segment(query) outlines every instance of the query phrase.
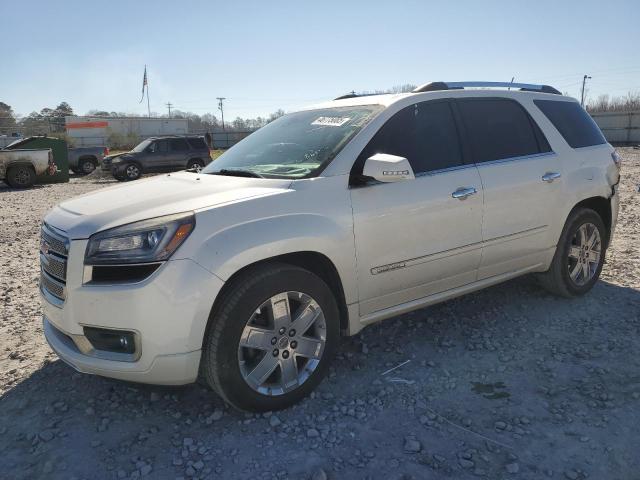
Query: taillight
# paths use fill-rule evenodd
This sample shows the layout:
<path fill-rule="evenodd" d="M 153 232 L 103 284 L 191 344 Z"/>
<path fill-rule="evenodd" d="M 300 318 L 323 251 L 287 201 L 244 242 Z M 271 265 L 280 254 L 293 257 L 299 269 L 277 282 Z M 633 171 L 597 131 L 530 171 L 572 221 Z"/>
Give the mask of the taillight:
<path fill-rule="evenodd" d="M 618 153 L 618 152 L 614 150 L 611 154 L 612 159 L 618 170 L 620 170 L 622 165 L 622 158 Z"/>

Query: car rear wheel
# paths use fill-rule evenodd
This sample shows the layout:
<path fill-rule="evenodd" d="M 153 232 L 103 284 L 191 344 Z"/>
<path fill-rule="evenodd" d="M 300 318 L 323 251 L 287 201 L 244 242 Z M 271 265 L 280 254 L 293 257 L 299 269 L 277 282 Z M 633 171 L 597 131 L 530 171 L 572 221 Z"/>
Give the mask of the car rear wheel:
<path fill-rule="evenodd" d="M 26 165 L 16 165 L 18 166 L 13 166 L 8 169 L 6 178 L 9 185 L 14 188 L 27 188 L 34 185 L 36 177 L 33 167 Z"/>
<path fill-rule="evenodd" d="M 538 276 L 544 287 L 551 292 L 564 297 L 572 297 L 585 294 L 592 288 L 599 278 L 604 262 L 607 243 L 607 231 L 601 218 L 595 211 L 585 208 L 575 210 L 571 213 L 562 232 L 551 266 L 548 271 Z"/>
<path fill-rule="evenodd" d="M 313 273 L 298 267 L 282 264 L 251 269 L 233 282 L 212 312 L 204 344 L 201 368 L 203 379 L 230 404 L 241 410 L 266 411 L 285 408 L 297 402 L 312 391 L 323 378 L 334 355 L 339 341 L 339 315 L 336 301 L 329 287 Z"/>
<path fill-rule="evenodd" d="M 188 161 L 187 165 L 187 169 L 193 169 L 197 168 L 199 170 L 203 168 L 205 166 L 203 161 L 199 159 L 192 159 Z"/>

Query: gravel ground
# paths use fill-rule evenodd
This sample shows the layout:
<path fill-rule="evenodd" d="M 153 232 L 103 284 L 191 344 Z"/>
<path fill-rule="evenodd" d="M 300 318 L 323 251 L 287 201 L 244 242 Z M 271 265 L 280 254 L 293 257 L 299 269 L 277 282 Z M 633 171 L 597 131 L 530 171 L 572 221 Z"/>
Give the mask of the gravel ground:
<path fill-rule="evenodd" d="M 625 162 L 621 190 L 622 206 L 617 230 L 601 280 L 587 297 L 571 300 L 552 298 L 526 277 L 373 326 L 352 338 L 345 338 L 330 375 L 311 398 L 286 411 L 263 415 L 244 414 L 228 409 L 217 396 L 198 385 L 175 388 L 144 386 L 79 374 L 57 359 L 43 340 L 37 283 L 39 222 L 47 210 L 63 199 L 102 187 L 110 181 L 88 177 L 62 184 L 21 191 L 0 188 L 0 478 L 251 478 L 268 479 L 421 478 L 640 479 L 640 293 L 640 193 L 640 150 L 620 149 Z"/>

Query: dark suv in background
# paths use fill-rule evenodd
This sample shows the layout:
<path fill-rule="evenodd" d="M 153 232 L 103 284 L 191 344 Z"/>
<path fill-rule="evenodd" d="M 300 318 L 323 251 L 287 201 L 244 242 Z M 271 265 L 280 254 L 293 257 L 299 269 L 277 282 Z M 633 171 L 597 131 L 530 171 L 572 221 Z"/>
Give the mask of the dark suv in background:
<path fill-rule="evenodd" d="M 136 180 L 144 173 L 175 171 L 196 168 L 202 168 L 211 162 L 210 150 L 203 136 L 165 136 L 163 137 L 152 137 L 144 140 L 130 151 L 125 153 L 105 157 L 102 163 L 102 170 L 112 171 L 113 177 L 120 181 Z"/>

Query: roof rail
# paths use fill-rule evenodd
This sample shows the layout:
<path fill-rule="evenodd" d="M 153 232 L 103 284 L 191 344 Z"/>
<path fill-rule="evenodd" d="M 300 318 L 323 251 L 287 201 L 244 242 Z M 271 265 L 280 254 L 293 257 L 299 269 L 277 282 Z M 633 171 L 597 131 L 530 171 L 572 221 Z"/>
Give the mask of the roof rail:
<path fill-rule="evenodd" d="M 384 95 L 384 93 L 357 93 L 351 92 L 353 93 L 346 94 L 335 98 L 332 100 L 338 100 L 354 98 L 363 97 L 369 96 Z"/>
<path fill-rule="evenodd" d="M 413 90 L 412 93 L 419 93 L 423 92 L 447 90 L 457 89 L 486 87 L 499 88 L 511 88 L 518 89 L 522 91 L 531 91 L 561 95 L 560 91 L 553 87 L 548 85 L 544 85 L 520 83 L 500 82 L 478 81 L 468 81 L 466 82 L 433 82 L 422 85 Z"/>

